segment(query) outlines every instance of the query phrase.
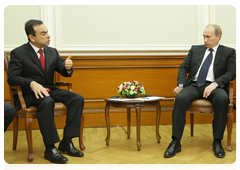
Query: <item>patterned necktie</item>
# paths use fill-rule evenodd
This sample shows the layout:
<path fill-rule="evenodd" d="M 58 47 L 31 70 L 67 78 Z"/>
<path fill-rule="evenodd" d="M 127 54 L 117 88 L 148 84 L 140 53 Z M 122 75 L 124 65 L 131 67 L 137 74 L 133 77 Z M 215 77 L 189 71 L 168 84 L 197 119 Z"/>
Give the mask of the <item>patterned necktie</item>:
<path fill-rule="evenodd" d="M 199 88 L 200 87 L 204 85 L 206 81 L 206 79 L 208 72 L 210 66 L 212 61 L 213 55 L 212 53 L 213 49 L 209 49 L 210 53 L 209 54 L 202 65 L 202 66 L 199 73 L 197 80 L 197 84 Z"/>
<path fill-rule="evenodd" d="M 45 58 L 43 54 L 43 50 L 41 49 L 38 50 L 38 51 L 40 54 L 40 58 L 39 59 L 44 70 L 45 70 Z"/>

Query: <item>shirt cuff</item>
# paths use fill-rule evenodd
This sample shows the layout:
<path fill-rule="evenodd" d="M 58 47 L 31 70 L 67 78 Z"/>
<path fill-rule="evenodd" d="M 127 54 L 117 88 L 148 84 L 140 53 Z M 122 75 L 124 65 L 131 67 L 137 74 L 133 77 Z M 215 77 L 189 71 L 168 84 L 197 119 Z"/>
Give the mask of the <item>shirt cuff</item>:
<path fill-rule="evenodd" d="M 69 69 L 71 70 L 67 70 L 67 73 L 70 75 L 72 72 L 73 68 Z"/>
<path fill-rule="evenodd" d="M 177 86 L 182 88 L 183 86 L 183 84 L 180 84 Z"/>
<path fill-rule="evenodd" d="M 216 82 L 212 82 L 216 84 L 216 87 L 218 87 L 218 84 Z"/>

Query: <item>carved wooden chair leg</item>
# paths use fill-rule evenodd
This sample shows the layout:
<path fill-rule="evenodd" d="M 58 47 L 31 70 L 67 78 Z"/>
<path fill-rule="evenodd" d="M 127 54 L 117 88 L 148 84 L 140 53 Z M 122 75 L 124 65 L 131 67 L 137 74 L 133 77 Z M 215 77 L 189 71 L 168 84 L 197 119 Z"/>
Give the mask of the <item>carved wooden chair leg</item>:
<path fill-rule="evenodd" d="M 32 162 L 34 158 L 33 154 L 33 150 L 32 135 L 32 118 L 26 118 L 25 121 L 25 127 L 27 139 L 28 145 L 28 156 L 27 158 L 29 162 Z"/>
<path fill-rule="evenodd" d="M 83 143 L 83 134 L 84 120 L 84 114 L 82 114 L 80 125 L 80 129 L 79 142 L 80 148 L 81 150 L 85 150 L 85 147 Z"/>
<path fill-rule="evenodd" d="M 194 124 L 194 114 L 190 113 L 190 119 L 191 131 L 190 130 L 191 136 L 193 136 Z"/>
<path fill-rule="evenodd" d="M 227 129 L 228 133 L 227 138 L 227 151 L 232 151 L 231 140 L 232 131 L 233 121 L 233 113 L 231 112 L 228 113 Z"/>
<path fill-rule="evenodd" d="M 13 150 L 16 150 L 17 146 L 18 134 L 18 125 L 19 119 L 18 121 L 19 118 L 17 112 L 16 115 L 13 121 Z"/>

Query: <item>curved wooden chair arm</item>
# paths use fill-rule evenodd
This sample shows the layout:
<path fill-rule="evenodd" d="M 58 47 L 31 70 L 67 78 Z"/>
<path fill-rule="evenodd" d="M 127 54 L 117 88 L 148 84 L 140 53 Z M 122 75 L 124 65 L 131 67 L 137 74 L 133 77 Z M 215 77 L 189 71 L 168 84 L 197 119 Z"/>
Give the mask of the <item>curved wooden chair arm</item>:
<path fill-rule="evenodd" d="M 22 87 L 20 86 L 11 86 L 11 88 L 16 90 L 17 92 L 18 98 L 20 103 L 21 109 L 21 113 L 24 114 L 25 114 L 25 111 L 27 107 L 26 108 L 26 104 L 22 93 Z M 72 91 L 72 83 L 67 83 L 62 81 L 60 82 L 56 82 L 55 85 L 58 86 L 66 86 L 68 87 L 68 91 Z"/>
<path fill-rule="evenodd" d="M 72 83 L 67 83 L 63 81 L 59 81 L 55 83 L 55 86 L 67 86 L 68 87 L 68 91 L 71 91 L 72 93 Z"/>
<path fill-rule="evenodd" d="M 20 113 L 24 114 L 27 107 L 26 106 L 25 100 L 24 100 L 22 92 L 22 87 L 20 86 L 15 86 L 15 87 L 17 91 L 18 98 L 20 103 L 21 109 L 22 112 Z"/>

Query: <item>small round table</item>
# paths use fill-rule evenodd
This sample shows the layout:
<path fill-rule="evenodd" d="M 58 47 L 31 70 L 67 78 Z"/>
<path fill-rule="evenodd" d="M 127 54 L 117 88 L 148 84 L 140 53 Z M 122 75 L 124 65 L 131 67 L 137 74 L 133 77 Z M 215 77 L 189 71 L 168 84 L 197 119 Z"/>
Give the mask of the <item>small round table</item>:
<path fill-rule="evenodd" d="M 110 127 L 109 114 L 109 110 L 110 106 L 117 107 L 127 107 L 127 135 L 129 139 L 130 137 L 130 125 L 131 109 L 133 106 L 136 110 L 136 120 L 137 140 L 137 150 L 140 151 L 141 149 L 140 132 L 141 112 L 141 107 L 146 106 L 156 106 L 156 133 L 157 143 L 160 143 L 159 126 L 161 113 L 161 109 L 160 100 L 164 97 L 149 97 L 147 98 L 134 98 L 130 99 L 120 98 L 113 98 L 105 99 L 106 103 L 105 110 L 105 115 L 107 130 L 107 136 L 105 140 L 106 141 L 106 145 L 109 146 L 110 134 Z"/>

